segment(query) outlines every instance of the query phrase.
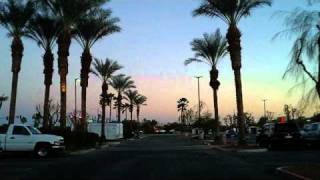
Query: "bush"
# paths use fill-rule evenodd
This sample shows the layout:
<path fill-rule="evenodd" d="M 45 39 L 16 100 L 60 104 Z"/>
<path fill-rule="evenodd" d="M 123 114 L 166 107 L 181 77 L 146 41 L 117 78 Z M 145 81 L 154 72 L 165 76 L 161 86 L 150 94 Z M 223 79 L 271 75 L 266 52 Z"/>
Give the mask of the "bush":
<path fill-rule="evenodd" d="M 49 130 L 42 130 L 43 133 L 48 134 L 52 134 L 64 137 L 65 145 L 67 150 L 81 149 L 86 148 L 95 147 L 99 141 L 100 140 L 98 135 L 94 133 L 83 132 L 77 131 L 71 131 L 70 129 L 64 130 L 66 129 L 55 128 L 57 129 Z"/>
<path fill-rule="evenodd" d="M 123 125 L 123 135 L 125 139 L 132 138 L 134 136 L 134 132 L 137 132 L 138 130 L 139 124 L 135 121 L 124 120 L 126 121 L 122 121 Z"/>

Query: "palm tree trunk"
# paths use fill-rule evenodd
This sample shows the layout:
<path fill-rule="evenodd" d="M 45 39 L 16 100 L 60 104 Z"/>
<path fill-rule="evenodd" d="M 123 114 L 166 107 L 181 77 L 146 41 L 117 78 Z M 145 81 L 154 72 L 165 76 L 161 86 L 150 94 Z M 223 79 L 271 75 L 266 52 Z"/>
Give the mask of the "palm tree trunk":
<path fill-rule="evenodd" d="M 101 123 L 102 121 L 101 128 L 101 141 L 99 142 L 103 142 L 105 139 L 105 120 L 106 112 L 106 108 L 105 104 L 102 104 L 102 119 Z"/>
<path fill-rule="evenodd" d="M 220 132 L 219 121 L 219 111 L 218 102 L 218 98 L 217 94 L 218 90 L 216 89 L 213 90 L 214 94 L 214 106 L 215 120 L 215 124 L 214 124 L 216 131 L 216 137 L 220 138 L 219 137 Z"/>
<path fill-rule="evenodd" d="M 109 122 L 111 122 L 112 112 L 112 103 L 110 103 L 109 116 Z"/>
<path fill-rule="evenodd" d="M 86 103 L 87 97 L 86 99 L 87 92 L 88 82 L 90 70 L 91 63 L 92 61 L 92 57 L 89 48 L 85 48 L 84 52 L 82 53 L 81 60 L 81 68 L 82 66 L 81 73 L 81 83 L 80 83 L 82 88 L 81 105 L 81 127 L 82 131 L 85 131 L 86 127 L 86 114 L 87 116 L 86 107 Z"/>
<path fill-rule="evenodd" d="M 237 114 L 238 120 L 239 132 L 238 141 L 239 145 L 241 145 L 246 144 L 245 137 L 245 131 L 244 116 L 243 99 L 242 92 L 241 71 L 241 42 L 240 37 L 241 39 L 241 34 L 239 30 L 235 24 L 231 24 L 228 30 L 227 37 L 227 38 L 229 45 L 228 50 L 230 54 L 232 65 L 232 67 L 234 71 L 235 82 L 236 94 L 236 99 L 238 115 Z"/>
<path fill-rule="evenodd" d="M 23 51 L 24 49 L 23 44 L 20 38 L 18 37 L 14 37 L 11 47 L 12 55 L 12 74 L 13 72 L 12 81 L 11 95 L 10 102 L 9 123 L 10 124 L 14 124 L 15 116 L 16 105 L 16 101 L 18 82 L 18 75 L 21 69 L 21 63 L 23 55 Z"/>
<path fill-rule="evenodd" d="M 139 116 L 140 112 L 138 111 L 140 111 L 138 107 L 137 108 L 136 114 L 137 118 L 137 122 L 140 122 Z"/>
<path fill-rule="evenodd" d="M 118 111 L 118 123 L 122 122 L 121 121 L 121 104 L 122 104 L 121 100 L 122 98 L 120 92 L 118 92 L 118 98 L 117 99 L 118 103 L 117 101 L 118 105 L 117 109 Z"/>
<path fill-rule="evenodd" d="M 107 94 L 108 89 L 108 85 L 106 81 L 103 81 L 102 90 L 101 99 L 102 97 L 102 105 L 101 103 L 102 109 L 102 115 L 101 132 L 101 136 L 100 143 L 102 143 L 105 139 L 105 133 L 104 128 L 105 130 L 105 124 L 106 108 L 106 103 L 108 99 L 107 100 L 108 92 Z"/>
<path fill-rule="evenodd" d="M 50 92 L 50 87 L 52 84 L 53 68 L 53 64 L 54 58 L 52 52 L 50 48 L 47 48 L 46 52 L 43 58 L 44 68 L 44 72 L 45 78 L 44 82 L 45 86 L 45 90 L 44 105 L 43 109 L 44 107 L 43 113 L 44 111 L 43 122 L 43 127 L 46 129 L 48 129 L 49 125 L 49 118 L 50 114 L 49 110 Z"/>
<path fill-rule="evenodd" d="M 318 57 L 318 81 L 316 85 L 316 87 L 319 99 L 320 99 L 320 36 L 319 36 L 318 40 L 317 44 L 318 42 L 318 52 L 319 50 Z"/>
<path fill-rule="evenodd" d="M 62 128 L 66 128 L 66 120 L 67 92 L 67 82 L 68 66 L 68 62 L 69 50 L 71 43 L 71 34 L 68 30 L 64 30 L 60 36 L 59 36 L 57 41 L 58 47 L 58 63 L 60 79 L 60 104 L 61 108 L 60 113 L 60 125 Z"/>
<path fill-rule="evenodd" d="M 128 120 L 128 112 L 127 114 L 128 109 L 125 110 L 126 116 L 126 120 Z"/>
<path fill-rule="evenodd" d="M 131 123 L 133 120 L 133 108 L 131 108 L 130 113 Z"/>
<path fill-rule="evenodd" d="M 210 86 L 211 86 L 213 90 L 213 94 L 214 110 L 214 117 L 215 115 L 214 124 L 214 128 L 216 132 L 216 137 L 218 140 L 218 142 L 220 138 L 219 137 L 219 113 L 218 102 L 218 98 L 217 93 L 220 86 L 220 82 L 218 80 L 219 72 L 215 66 L 213 66 L 211 71 L 210 72 Z"/>

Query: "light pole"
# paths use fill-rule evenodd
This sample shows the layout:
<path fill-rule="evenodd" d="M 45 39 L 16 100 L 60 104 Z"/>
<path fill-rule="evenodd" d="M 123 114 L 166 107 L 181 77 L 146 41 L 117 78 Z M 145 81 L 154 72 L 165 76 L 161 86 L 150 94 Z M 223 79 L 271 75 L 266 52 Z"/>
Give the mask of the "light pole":
<path fill-rule="evenodd" d="M 198 82 L 198 118 L 200 119 L 201 118 L 200 105 L 200 78 L 202 78 L 202 76 L 198 76 L 194 77 L 197 78 Z"/>
<path fill-rule="evenodd" d="M 266 103 L 267 99 L 263 99 L 262 101 L 264 102 L 264 116 L 266 119 Z"/>
<path fill-rule="evenodd" d="M 76 124 L 77 122 L 77 82 L 79 79 L 80 78 L 75 78 L 74 80 L 75 94 L 75 100 L 74 104 L 75 102 L 74 106 L 75 110 L 74 108 L 74 120 Z"/>

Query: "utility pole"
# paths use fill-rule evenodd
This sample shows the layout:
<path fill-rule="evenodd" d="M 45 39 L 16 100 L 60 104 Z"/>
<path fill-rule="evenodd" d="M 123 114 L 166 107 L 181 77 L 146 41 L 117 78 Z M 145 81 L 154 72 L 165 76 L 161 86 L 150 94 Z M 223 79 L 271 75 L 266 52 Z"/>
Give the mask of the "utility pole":
<path fill-rule="evenodd" d="M 266 119 L 266 101 L 269 99 L 265 99 L 261 100 L 264 102 L 264 116 Z"/>
<path fill-rule="evenodd" d="M 197 78 L 198 82 L 198 118 L 200 119 L 201 118 L 201 114 L 200 109 L 201 108 L 200 105 L 201 107 L 200 102 L 200 78 L 202 78 L 202 76 L 197 76 L 194 78 Z"/>
<path fill-rule="evenodd" d="M 75 110 L 74 108 L 74 120 L 77 125 L 77 82 L 79 79 L 80 78 L 75 78 L 74 82 L 75 90 L 75 100 L 74 104 L 75 102 L 74 106 Z"/>

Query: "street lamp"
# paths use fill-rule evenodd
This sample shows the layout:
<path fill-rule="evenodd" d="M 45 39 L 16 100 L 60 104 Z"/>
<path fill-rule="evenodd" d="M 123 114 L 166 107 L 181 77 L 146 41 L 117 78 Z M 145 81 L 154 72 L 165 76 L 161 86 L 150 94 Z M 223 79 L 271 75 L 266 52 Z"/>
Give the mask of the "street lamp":
<path fill-rule="evenodd" d="M 266 101 L 269 99 L 265 99 L 261 100 L 264 102 L 264 116 L 266 119 Z"/>
<path fill-rule="evenodd" d="M 202 76 L 198 76 L 194 77 L 197 78 L 198 82 L 198 118 L 200 119 L 201 118 L 200 105 L 200 78 L 202 78 Z"/>
<path fill-rule="evenodd" d="M 75 110 L 74 108 L 74 120 L 76 124 L 77 122 L 77 82 L 79 79 L 80 78 L 75 78 L 74 80 L 75 94 L 75 100 L 74 104 L 75 102 L 74 106 Z"/>

